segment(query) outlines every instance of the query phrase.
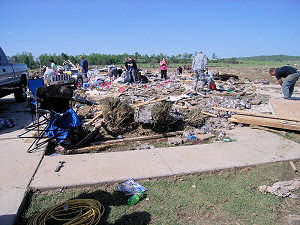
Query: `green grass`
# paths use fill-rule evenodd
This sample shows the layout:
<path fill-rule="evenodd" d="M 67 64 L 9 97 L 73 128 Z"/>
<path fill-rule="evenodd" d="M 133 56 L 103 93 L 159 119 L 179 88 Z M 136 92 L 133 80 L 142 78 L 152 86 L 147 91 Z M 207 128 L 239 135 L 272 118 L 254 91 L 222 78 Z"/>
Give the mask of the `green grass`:
<path fill-rule="evenodd" d="M 208 64 L 208 68 L 219 67 L 238 68 L 245 67 L 268 68 L 275 67 L 279 67 L 288 65 L 293 66 L 296 64 L 300 65 L 300 62 L 297 61 L 291 62 L 268 61 L 255 61 L 239 60 L 238 63 L 234 64 L 230 63 L 215 63 L 209 62 Z M 138 67 L 143 69 L 143 70 L 147 69 L 160 71 L 160 64 L 158 63 L 151 64 L 149 63 L 137 63 Z M 176 69 L 180 64 L 180 66 L 187 65 L 191 65 L 192 61 L 189 63 L 169 63 L 168 65 L 168 69 Z M 123 64 L 116 64 L 116 66 L 123 68 Z M 99 65 L 96 67 L 100 68 L 108 65 Z"/>
<path fill-rule="evenodd" d="M 25 219 L 30 217 L 35 213 L 52 206 L 60 202 L 73 198 L 93 198 L 98 200 L 104 205 L 106 212 L 101 220 L 101 224 L 215 224 L 282 224 L 282 218 L 289 214 L 297 214 L 300 210 L 300 199 L 280 198 L 270 194 L 264 195 L 257 190 L 258 186 L 266 184 L 271 186 L 274 182 L 292 179 L 296 177 L 288 162 L 282 162 L 244 169 L 235 169 L 204 174 L 182 176 L 157 179 L 143 180 L 138 182 L 148 189 L 147 194 L 147 199 L 144 199 L 134 206 L 127 205 L 127 198 L 121 193 L 116 190 L 116 184 L 83 189 L 65 190 L 65 192 L 54 191 L 45 193 L 36 193 L 31 196 L 27 210 L 24 215 Z M 299 189 L 295 194 L 300 195 Z M 299 167 L 299 163 L 295 165 Z"/>
<path fill-rule="evenodd" d="M 279 134 L 278 135 L 285 138 L 293 141 L 300 144 L 300 134 L 298 133 L 291 132 L 287 132 L 285 135 Z"/>
<path fill-rule="evenodd" d="M 161 148 L 170 147 L 173 145 L 169 145 L 166 141 L 158 141 L 152 144 L 155 148 Z"/>
<path fill-rule="evenodd" d="M 236 64 L 222 63 L 209 63 L 208 65 L 209 69 L 211 67 L 228 67 L 233 68 L 246 67 L 267 68 L 275 67 L 275 68 L 288 65 L 293 66 L 294 63 L 298 64 L 299 66 L 299 62 L 284 62 L 268 61 L 248 61 L 244 60 L 242 61 L 238 61 L 240 62 Z"/>

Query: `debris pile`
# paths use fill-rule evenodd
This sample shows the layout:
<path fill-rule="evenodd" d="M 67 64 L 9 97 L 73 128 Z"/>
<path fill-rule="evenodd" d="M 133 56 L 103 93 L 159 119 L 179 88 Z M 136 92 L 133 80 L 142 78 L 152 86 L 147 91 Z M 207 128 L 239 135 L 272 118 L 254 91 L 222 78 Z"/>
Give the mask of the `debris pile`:
<path fill-rule="evenodd" d="M 76 97 L 73 106 L 86 129 L 94 133 L 89 137 L 95 137 L 76 146 L 87 146 L 108 143 L 109 140 L 132 138 L 145 135 L 152 136 L 169 132 L 182 131 L 185 135 L 177 135 L 175 138 L 169 137 L 169 144 L 173 145 L 186 143 L 192 135 L 204 135 L 206 134 L 219 137 L 217 139 L 222 140 L 226 134 L 226 130 L 234 129 L 239 123 L 234 114 L 239 114 L 237 110 L 246 111 L 251 111 L 267 105 L 267 96 L 257 94 L 255 85 L 247 79 L 241 80 L 237 75 L 226 72 L 215 77 L 216 90 L 211 90 L 207 88 L 202 92 L 195 92 L 191 90 L 193 82 L 193 78 L 192 73 L 186 73 L 183 75 L 177 75 L 170 73 L 170 77 L 166 80 L 162 80 L 159 76 L 157 71 L 142 71 L 141 74 L 147 77 L 148 83 L 124 83 L 124 75 L 112 81 L 105 70 L 97 70 L 89 71 L 89 85 L 76 89 L 74 94 Z M 231 109 L 237 111 L 223 110 L 225 109 Z M 140 145 L 144 145 L 148 143 L 140 143 Z"/>

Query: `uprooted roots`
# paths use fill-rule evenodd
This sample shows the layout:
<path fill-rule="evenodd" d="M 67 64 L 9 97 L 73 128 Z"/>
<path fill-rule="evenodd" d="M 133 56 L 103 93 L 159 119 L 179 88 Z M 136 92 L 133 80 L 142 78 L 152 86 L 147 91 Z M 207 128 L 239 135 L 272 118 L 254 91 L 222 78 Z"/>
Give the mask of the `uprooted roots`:
<path fill-rule="evenodd" d="M 165 101 L 155 105 L 152 110 L 152 113 L 151 113 L 153 121 L 152 120 L 153 130 L 158 131 L 168 131 L 171 124 L 172 125 L 174 121 L 174 119 L 172 119 L 170 115 L 170 111 L 173 103 Z"/>
<path fill-rule="evenodd" d="M 107 132 L 113 136 L 117 136 L 125 133 L 132 130 L 134 126 L 134 109 L 125 102 L 121 102 L 119 98 L 105 98 L 99 103 L 102 105 L 104 122 L 104 128 L 105 128 Z"/>
<path fill-rule="evenodd" d="M 192 126 L 197 128 L 202 126 L 204 123 L 207 116 L 203 114 L 202 114 L 200 109 L 196 109 L 196 110 L 191 111 L 184 121 L 187 125 Z"/>

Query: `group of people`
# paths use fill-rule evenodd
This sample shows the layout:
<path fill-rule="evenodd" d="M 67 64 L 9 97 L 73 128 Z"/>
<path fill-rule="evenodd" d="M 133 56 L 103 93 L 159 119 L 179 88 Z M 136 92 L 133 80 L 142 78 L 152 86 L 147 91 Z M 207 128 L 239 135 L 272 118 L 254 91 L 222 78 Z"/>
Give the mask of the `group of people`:
<path fill-rule="evenodd" d="M 50 81 L 52 76 L 56 73 L 63 73 L 63 71 L 59 70 L 57 64 L 56 66 L 56 62 L 52 59 L 49 60 L 50 67 L 43 66 L 42 73 L 46 84 Z M 86 79 L 87 77 L 88 67 L 88 63 L 86 59 L 82 56 L 79 56 L 80 63 L 77 68 L 78 68 L 80 74 L 82 75 L 83 79 Z M 64 69 L 69 70 L 69 65 L 66 65 L 67 68 Z"/>
<path fill-rule="evenodd" d="M 211 89 L 215 89 L 214 81 L 214 77 L 219 74 L 217 71 L 208 73 L 207 56 L 200 50 L 193 59 L 192 65 L 192 69 L 194 76 L 193 90 L 197 92 L 197 85 L 199 80 L 200 83 L 199 91 L 203 91 L 206 84 Z M 296 83 L 300 76 L 300 71 L 293 67 L 289 66 L 285 66 L 278 68 L 272 68 L 268 71 L 270 75 L 276 77 L 277 81 L 282 87 L 283 94 L 285 99 L 291 99 L 294 89 Z M 124 67 L 125 71 L 125 77 L 124 82 L 134 83 L 141 82 L 148 82 L 148 79 L 139 72 L 136 62 L 131 56 L 125 59 Z M 86 79 L 88 70 L 88 63 L 86 59 L 82 56 L 80 56 L 79 71 Z M 58 71 L 55 61 L 52 58 L 49 62 L 50 64 L 50 68 L 45 68 L 44 73 L 46 77 Z M 164 57 L 160 62 L 161 75 L 161 79 L 167 80 L 167 62 Z M 109 77 L 115 79 L 123 73 L 122 69 L 117 69 L 114 65 L 109 68 Z M 178 66 L 177 70 L 177 74 L 181 76 L 183 69 L 181 66 Z"/>
<path fill-rule="evenodd" d="M 125 71 L 125 77 L 124 82 L 129 82 L 129 83 L 133 82 L 136 83 L 138 82 L 138 78 L 137 74 L 138 70 L 136 62 L 132 57 L 129 57 L 125 59 L 124 67 Z"/>
<path fill-rule="evenodd" d="M 269 73 L 272 76 L 276 77 L 276 78 L 278 82 L 282 87 L 282 89 L 283 95 L 285 99 L 291 99 L 292 95 L 293 94 L 295 85 L 300 76 L 300 71 L 293 67 L 289 66 L 282 66 L 284 67 L 276 68 L 270 68 Z M 208 74 L 207 71 L 207 58 L 205 54 L 204 55 L 202 51 L 199 51 L 197 55 L 193 58 L 192 69 L 194 73 L 194 89 L 196 92 L 197 88 L 197 84 L 200 79 L 200 86 L 199 91 L 202 91 L 204 87 L 206 84 L 210 85 L 209 87 L 211 88 L 211 84 L 215 85 L 214 84 L 213 80 L 214 76 L 218 75 L 218 72 L 212 72 Z"/>

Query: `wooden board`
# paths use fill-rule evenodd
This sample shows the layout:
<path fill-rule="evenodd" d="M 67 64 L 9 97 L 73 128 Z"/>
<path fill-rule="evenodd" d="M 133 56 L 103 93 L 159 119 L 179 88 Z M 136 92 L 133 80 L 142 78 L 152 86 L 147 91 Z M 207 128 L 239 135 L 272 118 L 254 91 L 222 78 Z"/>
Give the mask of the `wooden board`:
<path fill-rule="evenodd" d="M 234 113 L 246 115 L 250 115 L 258 117 L 269 118 L 275 119 L 288 120 L 293 121 L 300 122 L 300 118 L 295 119 L 293 118 L 284 117 L 283 115 L 283 117 L 275 115 L 264 114 L 260 113 L 255 113 L 248 111 L 242 110 L 230 109 L 218 107 L 213 107 L 213 108 L 218 110 L 234 112 Z"/>
<path fill-rule="evenodd" d="M 278 119 L 266 118 L 250 116 L 240 115 L 233 115 L 232 118 L 229 119 L 229 121 L 234 122 L 256 125 L 261 126 L 275 128 L 300 131 L 300 122 L 298 122 L 283 120 Z"/>
<path fill-rule="evenodd" d="M 276 116 L 280 116 L 300 120 L 300 100 L 295 100 L 277 99 L 270 99 L 270 105 L 272 106 L 274 113 L 275 111 Z"/>

